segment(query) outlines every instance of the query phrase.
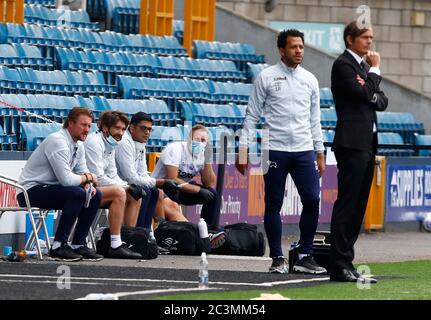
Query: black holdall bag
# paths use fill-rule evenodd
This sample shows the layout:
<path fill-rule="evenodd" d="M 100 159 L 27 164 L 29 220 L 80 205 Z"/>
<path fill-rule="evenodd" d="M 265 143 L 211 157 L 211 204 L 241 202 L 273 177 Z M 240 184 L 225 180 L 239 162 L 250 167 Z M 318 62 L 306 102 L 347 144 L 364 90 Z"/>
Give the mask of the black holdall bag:
<path fill-rule="evenodd" d="M 223 245 L 216 249 L 212 249 L 211 253 L 214 254 L 237 255 L 248 256 L 263 256 L 265 253 L 265 239 L 263 233 L 258 231 L 256 225 L 245 223 L 235 223 L 237 224 L 228 225 L 224 226 L 225 237 L 225 241 Z"/>
<path fill-rule="evenodd" d="M 209 253 L 211 250 L 209 238 L 200 238 L 198 226 L 195 224 L 188 222 L 166 221 L 161 221 L 155 231 L 155 237 L 159 246 L 168 250 L 170 254 L 185 255 L 199 255 L 203 252 Z"/>
<path fill-rule="evenodd" d="M 148 230 L 142 227 L 130 227 L 122 226 L 121 231 L 121 238 L 126 244 L 129 249 L 142 255 L 142 259 L 153 259 L 157 258 L 159 253 L 157 243 L 153 240 L 151 240 L 150 235 Z M 97 243 L 97 253 L 106 256 L 110 247 L 111 243 L 110 236 L 110 232 L 109 228 L 105 228 L 100 239 Z"/>
<path fill-rule="evenodd" d="M 317 264 L 329 271 L 330 267 L 331 243 L 331 235 L 329 231 L 316 231 L 315 235 L 321 237 L 315 237 L 313 243 L 312 255 Z M 293 272 L 293 266 L 295 262 L 298 257 L 298 245 L 292 245 L 289 251 L 289 272 Z"/>

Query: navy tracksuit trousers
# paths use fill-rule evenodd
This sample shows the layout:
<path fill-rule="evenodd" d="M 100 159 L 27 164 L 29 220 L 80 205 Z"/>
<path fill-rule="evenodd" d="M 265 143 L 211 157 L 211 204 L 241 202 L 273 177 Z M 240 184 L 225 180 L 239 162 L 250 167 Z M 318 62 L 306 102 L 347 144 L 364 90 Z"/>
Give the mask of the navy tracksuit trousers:
<path fill-rule="evenodd" d="M 147 195 L 143 197 L 142 200 L 136 226 L 143 227 L 149 229 L 151 229 L 152 218 L 154 214 L 156 205 L 159 197 L 159 189 L 156 187 L 149 187 L 145 186 L 144 189 Z"/>
<path fill-rule="evenodd" d="M 86 197 L 86 193 L 83 187 L 79 186 L 73 186 L 67 187 L 59 185 L 38 185 L 27 190 L 31 206 L 47 209 L 62 210 L 54 240 L 63 243 L 67 243 L 72 228 L 77 218 L 77 223 L 72 244 L 79 245 L 85 244 L 87 235 L 95 217 L 101 201 L 102 195 L 98 188 L 95 195 L 91 200 L 88 208 L 84 207 Z M 25 206 L 24 194 L 20 193 L 17 197 L 20 206 Z"/>
<path fill-rule="evenodd" d="M 303 207 L 299 225 L 300 230 L 299 253 L 306 254 L 310 254 L 312 250 L 313 241 L 318 222 L 319 214 L 320 196 L 319 175 L 316 162 L 316 156 L 314 151 L 292 152 L 275 151 L 269 150 L 269 167 L 268 172 L 264 175 L 265 189 L 265 206 L 264 225 L 268 240 L 270 251 L 270 257 L 276 257 L 283 256 L 282 246 L 281 248 L 282 226 L 280 212 L 283 204 L 287 175 L 290 174 L 294 182 L 300 196 Z"/>

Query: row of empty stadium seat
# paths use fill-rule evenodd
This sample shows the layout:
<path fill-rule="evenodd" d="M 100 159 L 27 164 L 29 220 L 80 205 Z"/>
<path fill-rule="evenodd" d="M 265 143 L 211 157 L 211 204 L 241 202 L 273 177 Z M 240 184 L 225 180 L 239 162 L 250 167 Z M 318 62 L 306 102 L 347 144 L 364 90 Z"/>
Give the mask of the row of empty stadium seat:
<path fill-rule="evenodd" d="M 224 125 L 234 130 L 237 130 L 241 128 L 245 115 L 246 106 L 233 104 L 223 105 L 211 104 L 197 103 L 190 101 L 182 101 L 180 104 L 182 118 L 193 125 L 200 124 L 207 126 L 217 126 Z"/>
<path fill-rule="evenodd" d="M 30 4 L 41 5 L 48 7 L 55 7 L 55 0 L 24 0 L 25 5 L 26 4 Z"/>
<path fill-rule="evenodd" d="M 161 126 L 153 126 L 153 131 L 146 145 L 147 152 L 161 152 L 164 147 L 169 143 L 173 141 L 186 141 L 190 133 L 190 127 L 185 127 L 181 125 L 178 125 L 169 127 Z M 59 123 L 41 123 L 21 122 L 20 124 L 22 135 L 22 143 L 26 150 L 34 151 L 48 135 L 61 129 L 62 125 Z M 234 132 L 223 126 L 209 127 L 209 141 L 213 147 L 213 152 L 220 152 L 220 139 L 224 133 L 230 135 Z M 90 132 L 97 131 L 97 124 L 93 122 Z M 232 138 L 228 140 L 228 144 L 231 148 L 235 142 Z"/>
<path fill-rule="evenodd" d="M 127 34 L 132 33 L 139 33 L 140 13 L 140 0 L 110 0 L 105 2 L 107 6 L 107 12 L 108 20 L 110 17 L 111 30 Z"/>
<path fill-rule="evenodd" d="M 390 132 L 378 132 L 378 137 L 379 145 L 404 145 L 405 144 L 402 138 L 398 133 Z M 413 156 L 415 155 L 415 151 L 411 149 L 400 149 L 382 148 L 382 146 L 378 149 L 378 154 L 384 156 Z"/>
<path fill-rule="evenodd" d="M 18 68 L 14 69 L 0 66 L 0 93 L 6 94 L 9 93 L 41 93 L 65 95 L 101 95 L 109 97 L 116 97 L 116 86 L 107 85 L 102 74 L 97 71 L 83 72 L 85 71 L 70 71 L 66 70 L 42 71 L 36 70 L 29 68 Z"/>
<path fill-rule="evenodd" d="M 125 76 L 118 76 L 119 82 L 119 89 L 123 98 L 135 98 L 135 99 L 152 97 L 165 100 L 174 111 L 178 111 L 178 99 L 188 100 L 189 99 L 195 102 L 204 102 L 224 104 L 230 102 L 240 104 L 246 104 L 251 90 L 251 84 L 224 82 L 216 82 L 209 80 L 198 80 L 186 78 L 180 79 L 167 79 L 141 78 Z"/>
<path fill-rule="evenodd" d="M 170 57 L 159 57 L 155 55 L 145 54 L 136 54 L 125 52 L 112 53 L 99 50 L 91 50 L 87 49 L 83 50 L 62 48 L 55 48 L 55 66 L 60 69 L 79 70 L 97 70 L 105 73 L 109 83 L 115 84 L 117 74 L 140 76 L 157 78 L 160 77 L 187 77 L 201 79 L 210 79 L 218 81 L 233 81 L 238 82 L 246 80 L 245 73 L 237 70 L 233 62 L 229 61 L 218 61 L 214 60 Z"/>
<path fill-rule="evenodd" d="M 378 119 L 378 131 L 385 132 L 395 132 L 400 134 L 404 142 L 412 145 L 415 141 L 415 134 L 424 134 L 424 128 L 422 123 L 416 121 L 416 120 L 412 114 L 408 112 L 384 112 L 382 113 L 377 113 Z"/>
<path fill-rule="evenodd" d="M 247 71 L 248 77 L 250 82 L 254 82 L 254 81 L 259 73 L 266 68 L 270 66 L 269 64 L 263 63 L 256 64 L 248 62 L 246 65 L 247 65 Z"/>
<path fill-rule="evenodd" d="M 52 26 L 76 27 L 92 29 L 93 30 L 98 30 L 99 28 L 97 24 L 91 22 L 87 12 L 82 10 L 73 10 L 61 8 L 57 9 L 50 9 L 40 5 L 33 5 L 29 4 L 24 6 L 24 11 L 25 21 L 29 23 L 36 23 L 41 25 Z"/>
<path fill-rule="evenodd" d="M 321 108 L 320 111 L 321 120 L 321 124 L 323 129 L 330 129 L 334 130 L 337 122 L 337 116 L 335 108 Z"/>
<path fill-rule="evenodd" d="M 20 67 L 29 67 L 38 70 L 51 70 L 53 67 L 53 63 L 51 58 L 42 57 L 41 53 L 38 47 L 30 45 L 24 44 L 15 43 L 13 44 L 0 44 L 0 64 L 4 66 L 13 67 L 19 66 Z"/>
<path fill-rule="evenodd" d="M 431 148 L 431 135 L 424 135 L 416 134 L 415 137 L 415 145 L 422 146 L 430 146 Z M 421 156 L 431 156 L 431 149 L 427 150 L 419 150 L 418 155 Z"/>
<path fill-rule="evenodd" d="M 320 106 L 323 108 L 329 107 L 333 107 L 335 104 L 332 93 L 331 89 L 327 87 L 322 87 L 324 88 L 320 88 Z"/>
<path fill-rule="evenodd" d="M 0 124 L 0 151 L 15 151 L 19 148 L 16 147 L 18 146 L 17 141 L 17 136 L 14 134 L 7 134 L 4 130 L 2 126 Z"/>
<path fill-rule="evenodd" d="M 155 125 L 172 126 L 182 122 L 179 113 L 173 112 L 169 109 L 164 101 L 155 99 L 141 100 L 108 99 L 102 96 L 96 96 L 89 98 L 78 96 L 69 97 L 67 96 L 58 96 L 46 94 L 30 94 L 26 95 L 4 94 L 0 96 L 0 100 L 17 107 L 22 108 L 31 113 L 60 123 L 64 121 L 70 109 L 76 106 L 86 107 L 92 110 L 96 118 L 100 117 L 100 113 L 106 110 L 118 110 L 126 113 L 130 116 L 140 111 L 146 112 L 152 116 Z M 34 116 L 26 114 L 16 109 L 8 107 L 0 103 L 0 123 L 6 133 L 20 135 L 19 128 L 19 122 L 21 121 L 42 123 L 44 121 Z"/>
<path fill-rule="evenodd" d="M 206 59 L 229 60 L 234 61 L 240 71 L 247 71 L 247 62 L 260 64 L 261 63 L 265 63 L 265 59 L 263 55 L 258 55 L 254 46 L 250 44 L 212 41 L 194 40 L 193 43 L 193 57 L 198 58 Z"/>
<path fill-rule="evenodd" d="M 24 23 L 23 25 L 18 24 L 9 23 L 5 24 L 0 24 L 0 34 L 6 35 L 8 43 L 26 43 L 33 44 L 43 47 L 42 55 L 52 57 L 54 53 L 54 47 L 58 47 L 96 49 L 100 49 L 113 52 L 124 51 L 135 53 L 153 53 L 161 55 L 187 56 L 187 52 L 185 48 L 181 47 L 177 39 L 173 36 L 132 35 L 126 35 L 110 31 L 98 32 L 83 28 L 69 28 L 42 26 Z"/>

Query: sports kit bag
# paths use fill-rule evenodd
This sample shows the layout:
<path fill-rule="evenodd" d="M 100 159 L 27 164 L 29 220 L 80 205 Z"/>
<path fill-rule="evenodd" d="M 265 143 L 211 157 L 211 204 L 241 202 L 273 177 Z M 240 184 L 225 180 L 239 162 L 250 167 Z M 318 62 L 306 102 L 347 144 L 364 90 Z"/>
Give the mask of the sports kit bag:
<path fill-rule="evenodd" d="M 156 239 L 159 246 L 168 250 L 170 254 L 187 255 L 199 255 L 203 252 L 209 253 L 211 250 L 209 238 L 200 238 L 198 226 L 195 224 L 188 222 L 166 221 L 162 221 L 155 230 L 154 233 Z"/>
<path fill-rule="evenodd" d="M 323 267 L 327 270 L 331 269 L 330 268 L 331 242 L 331 235 L 329 231 L 316 231 L 315 235 L 320 236 L 319 238 L 315 237 L 313 241 L 313 247 L 312 251 L 313 257 L 317 264 Z M 298 258 L 298 249 L 299 245 L 297 243 L 293 243 L 289 252 L 289 272 L 293 272 L 293 266 Z"/>
<path fill-rule="evenodd" d="M 126 244 L 129 249 L 142 255 L 142 259 L 154 259 L 158 257 L 159 252 L 157 244 L 153 239 L 152 241 L 148 230 L 142 227 L 129 227 L 123 226 L 121 229 L 121 238 Z M 97 253 L 106 256 L 110 247 L 111 243 L 110 236 L 110 232 L 109 228 L 105 228 L 102 234 L 100 239 L 97 243 Z"/>
<path fill-rule="evenodd" d="M 211 254 L 239 255 L 246 256 L 263 256 L 265 253 L 265 239 L 263 233 L 257 230 L 257 226 L 246 223 L 238 223 L 224 226 L 225 238 L 224 244 L 217 248 L 211 249 Z"/>

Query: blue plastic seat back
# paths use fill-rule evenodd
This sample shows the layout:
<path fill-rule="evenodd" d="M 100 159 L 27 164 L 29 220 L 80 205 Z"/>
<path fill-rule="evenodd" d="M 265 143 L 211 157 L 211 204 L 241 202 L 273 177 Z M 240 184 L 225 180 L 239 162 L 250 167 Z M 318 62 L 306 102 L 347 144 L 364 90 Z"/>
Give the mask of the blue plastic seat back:
<path fill-rule="evenodd" d="M 26 141 L 25 146 L 27 151 L 31 151 L 35 150 L 37 146 L 36 141 L 37 138 L 45 139 L 48 135 L 61 129 L 62 124 L 58 123 L 38 123 L 20 122 L 21 130 L 21 135 L 23 140 Z"/>

